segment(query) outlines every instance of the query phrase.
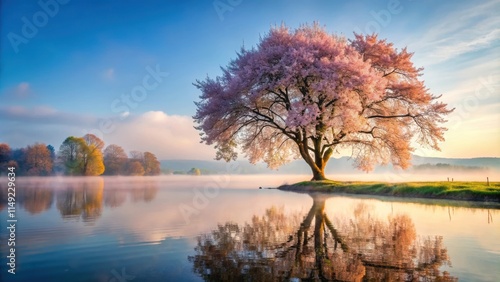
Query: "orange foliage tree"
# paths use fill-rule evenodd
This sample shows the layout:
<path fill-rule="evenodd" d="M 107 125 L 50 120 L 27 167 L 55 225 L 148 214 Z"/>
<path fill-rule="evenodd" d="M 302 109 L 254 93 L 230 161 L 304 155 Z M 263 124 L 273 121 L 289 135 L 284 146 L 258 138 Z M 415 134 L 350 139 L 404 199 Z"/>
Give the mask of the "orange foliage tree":
<path fill-rule="evenodd" d="M 51 153 L 47 146 L 44 144 L 39 144 L 37 143 L 27 147 L 26 152 L 26 165 L 27 175 L 50 175 L 52 172 L 53 165 Z"/>

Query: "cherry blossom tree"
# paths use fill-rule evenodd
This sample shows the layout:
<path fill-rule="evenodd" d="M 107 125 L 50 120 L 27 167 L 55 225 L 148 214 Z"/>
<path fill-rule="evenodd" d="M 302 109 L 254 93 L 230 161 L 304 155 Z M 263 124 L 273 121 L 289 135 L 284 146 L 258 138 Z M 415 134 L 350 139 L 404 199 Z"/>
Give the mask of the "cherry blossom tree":
<path fill-rule="evenodd" d="M 221 76 L 196 81 L 195 86 L 201 90 L 200 101 L 196 102 L 197 111 L 194 117 L 203 142 L 217 149 L 216 159 L 233 160 L 237 158 L 237 152 L 242 150 L 252 163 L 264 161 L 273 169 L 294 159 L 303 158 L 312 170 L 314 180 L 326 179 L 324 173 L 325 166 L 333 153 L 341 149 L 349 149 L 358 168 L 367 171 L 372 170 L 375 164 L 391 164 L 405 169 L 409 166 L 414 144 L 439 150 L 438 141 L 444 141 L 444 116 L 451 112 L 444 103 L 438 101 L 439 96 L 432 95 L 421 80 L 422 68 L 416 68 L 411 61 L 412 54 L 405 49 L 399 50 L 385 40 L 378 39 L 377 35 L 364 35 L 356 34 L 352 40 L 329 33 L 323 28 L 315 24 L 291 30 L 285 26 L 272 28 L 268 34 L 262 37 L 257 47 L 250 49 L 243 48 L 222 72 Z"/>

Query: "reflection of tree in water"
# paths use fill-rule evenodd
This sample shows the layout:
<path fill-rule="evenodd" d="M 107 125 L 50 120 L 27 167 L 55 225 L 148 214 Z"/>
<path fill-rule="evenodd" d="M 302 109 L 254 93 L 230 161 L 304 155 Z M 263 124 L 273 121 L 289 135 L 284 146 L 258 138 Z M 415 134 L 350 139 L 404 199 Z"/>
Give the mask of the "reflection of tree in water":
<path fill-rule="evenodd" d="M 57 194 L 57 207 L 64 218 L 81 218 L 85 221 L 93 222 L 102 214 L 102 205 L 104 185 L 103 179 L 99 178 L 94 181 L 85 181 L 70 183 L 67 188 Z"/>
<path fill-rule="evenodd" d="M 104 203 L 106 207 L 110 207 L 113 208 L 121 206 L 126 200 L 127 195 L 127 191 L 119 189 L 106 189 L 104 193 Z"/>
<path fill-rule="evenodd" d="M 20 202 L 24 207 L 25 210 L 32 214 L 36 214 L 48 210 L 52 206 L 54 193 L 53 189 L 45 187 L 23 187 L 23 189 L 18 189 Z"/>
<path fill-rule="evenodd" d="M 131 193 L 132 201 L 135 202 L 141 201 L 148 202 L 152 201 L 156 196 L 158 189 L 157 183 L 155 182 L 145 182 L 143 183 L 142 183 L 140 188 L 136 188 L 131 190 Z"/>
<path fill-rule="evenodd" d="M 150 202 L 155 198 L 158 191 L 158 186 L 157 182 L 141 182 L 139 186 L 134 186 L 129 189 L 124 189 L 117 187 L 110 189 L 106 189 L 104 196 L 104 202 L 106 207 L 110 207 L 112 208 L 121 206 L 126 200 L 128 193 L 132 202 Z"/>
<path fill-rule="evenodd" d="M 23 207 L 27 211 L 31 214 L 37 214 L 47 210 L 52 206 L 54 196 L 54 192 L 53 188 L 48 187 L 45 185 L 35 185 L 31 184 L 29 185 L 18 185 L 15 190 L 16 198 L 16 203 Z M 7 190 L 8 186 L 7 185 L 3 186 L 0 183 L 0 211 L 7 206 L 8 200 L 8 192 L 13 192 Z"/>
<path fill-rule="evenodd" d="M 261 217 L 254 216 L 251 223 L 240 225 L 228 222 L 208 234 L 200 235 L 195 256 L 189 257 L 195 272 L 207 281 L 266 281 L 287 280 L 294 278 L 317 281 L 456 281 L 448 273 L 439 271 L 440 266 L 450 264 L 446 248 L 442 247 L 442 237 L 417 238 L 412 219 L 406 215 L 391 216 L 388 221 L 382 221 L 369 214 L 366 206 L 360 205 L 356 208 L 352 219 L 341 218 L 331 221 L 324 211 L 326 197 L 322 195 L 313 195 L 313 205 L 305 218 L 301 219 L 299 215 L 287 216 L 282 209 L 272 208 L 267 210 L 265 215 Z"/>
<path fill-rule="evenodd" d="M 118 207 L 125 203 L 128 193 L 133 202 L 143 201 L 148 202 L 152 201 L 156 196 L 158 190 L 157 183 L 149 182 L 142 184 L 138 187 L 133 186 L 131 189 L 123 189 L 111 186 L 104 189 L 105 184 L 103 178 L 97 178 L 91 181 L 88 180 L 68 183 L 65 190 L 58 192 L 56 197 L 57 207 L 63 218 L 80 218 L 86 221 L 92 222 L 102 215 L 103 203 L 108 207 L 113 208 Z"/>

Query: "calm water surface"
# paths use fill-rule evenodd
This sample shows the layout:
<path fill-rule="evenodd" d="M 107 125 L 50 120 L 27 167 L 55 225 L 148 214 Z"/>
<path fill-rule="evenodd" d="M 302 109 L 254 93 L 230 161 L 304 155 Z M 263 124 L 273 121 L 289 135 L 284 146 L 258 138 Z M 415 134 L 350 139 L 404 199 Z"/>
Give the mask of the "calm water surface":
<path fill-rule="evenodd" d="M 276 185 L 284 179 L 258 177 L 216 176 L 210 177 L 163 176 L 165 177 L 27 178 L 17 180 L 16 201 L 16 275 L 7 273 L 7 226 L 6 185 L 2 182 L 0 214 L 2 264 L 0 281 L 283 281 L 337 280 L 344 281 L 456 281 L 500 281 L 500 214 L 498 205 L 472 206 L 459 202 L 431 201 L 405 202 L 400 199 L 382 198 L 373 199 L 339 195 L 303 194 L 256 188 Z"/>

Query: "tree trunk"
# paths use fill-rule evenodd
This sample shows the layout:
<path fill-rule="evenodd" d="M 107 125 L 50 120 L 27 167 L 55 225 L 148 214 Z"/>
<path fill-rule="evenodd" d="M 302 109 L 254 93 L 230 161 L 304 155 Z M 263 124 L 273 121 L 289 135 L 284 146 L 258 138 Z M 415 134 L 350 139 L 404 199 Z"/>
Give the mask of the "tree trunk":
<path fill-rule="evenodd" d="M 312 173 L 313 173 L 313 177 L 312 177 L 311 181 L 316 181 L 327 180 L 327 179 L 324 174 L 324 167 L 320 168 L 311 167 Z"/>
<path fill-rule="evenodd" d="M 319 149 L 314 152 L 315 153 L 315 157 L 313 165 L 310 165 L 313 175 L 312 181 L 316 181 L 327 180 L 326 176 L 325 178 L 324 170 L 329 159 L 333 151 L 330 147 L 326 152 L 322 155 Z"/>
<path fill-rule="evenodd" d="M 324 216 L 323 218 L 324 213 L 325 199 L 322 199 L 322 205 L 316 208 L 315 220 L 314 235 L 315 262 L 316 269 L 318 272 L 318 276 L 322 281 L 324 278 L 323 267 L 323 263 L 325 256 L 325 252 L 323 251 L 324 233 Z"/>
<path fill-rule="evenodd" d="M 324 169 L 329 159 L 333 152 L 332 148 L 329 148 L 323 153 L 321 149 L 321 138 L 316 139 L 314 143 L 314 157 L 309 153 L 308 144 L 308 139 L 304 138 L 301 142 L 297 142 L 299 149 L 299 151 L 302 157 L 310 167 L 312 171 L 313 175 L 311 181 L 316 181 L 327 180 L 324 173 Z"/>

